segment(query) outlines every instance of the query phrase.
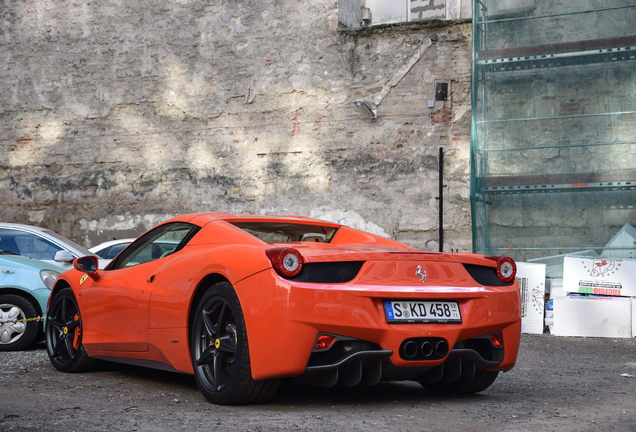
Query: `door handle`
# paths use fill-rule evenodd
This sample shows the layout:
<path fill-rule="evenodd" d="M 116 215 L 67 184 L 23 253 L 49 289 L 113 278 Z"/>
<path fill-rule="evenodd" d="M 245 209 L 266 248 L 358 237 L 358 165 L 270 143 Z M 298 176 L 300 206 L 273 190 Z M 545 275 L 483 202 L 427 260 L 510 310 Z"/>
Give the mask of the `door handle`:
<path fill-rule="evenodd" d="M 150 276 L 145 280 L 149 283 L 152 283 L 154 280 L 155 276 L 154 274 Z"/>

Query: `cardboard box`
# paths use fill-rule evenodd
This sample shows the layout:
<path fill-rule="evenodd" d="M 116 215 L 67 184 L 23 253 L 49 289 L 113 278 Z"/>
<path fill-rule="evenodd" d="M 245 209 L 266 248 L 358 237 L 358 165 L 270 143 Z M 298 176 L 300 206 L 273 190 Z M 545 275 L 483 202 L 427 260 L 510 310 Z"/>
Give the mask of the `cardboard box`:
<path fill-rule="evenodd" d="M 568 296 L 564 297 L 557 297 L 553 298 L 554 322 L 554 335 L 561 336 L 598 337 L 627 338 L 632 336 L 632 305 L 633 299 L 621 297 Z"/>
<path fill-rule="evenodd" d="M 632 337 L 636 337 L 636 298 L 631 298 L 631 307 L 632 315 L 631 322 L 632 330 L 631 328 L 632 333 Z"/>
<path fill-rule="evenodd" d="M 564 270 L 563 287 L 566 292 L 615 296 L 636 296 L 636 260 L 627 260 L 604 258 L 589 258 L 578 256 L 566 256 L 564 263 Z"/>
<path fill-rule="evenodd" d="M 563 278 L 555 278 L 551 279 L 546 277 L 546 295 L 549 295 L 549 298 L 553 298 L 559 296 L 566 296 L 567 294 L 563 288 Z"/>
<path fill-rule="evenodd" d="M 564 270 L 564 260 L 566 256 L 576 255 L 578 256 L 595 257 L 593 258 L 600 256 L 593 250 L 586 250 L 578 252 L 574 252 L 567 254 L 558 255 L 538 258 L 528 260 L 528 262 L 535 263 L 541 263 L 546 264 L 546 278 L 558 278 L 562 279 Z"/>
<path fill-rule="evenodd" d="M 546 302 L 545 306 L 545 318 L 544 322 L 546 327 L 548 327 L 548 331 L 551 333 L 554 333 L 554 317 L 553 304 L 554 300 L 552 298 Z"/>
<path fill-rule="evenodd" d="M 522 319 L 522 333 L 542 334 L 544 329 L 544 309 L 545 287 L 545 276 L 546 264 L 540 264 L 521 262 L 517 262 L 517 278 L 521 293 Z"/>

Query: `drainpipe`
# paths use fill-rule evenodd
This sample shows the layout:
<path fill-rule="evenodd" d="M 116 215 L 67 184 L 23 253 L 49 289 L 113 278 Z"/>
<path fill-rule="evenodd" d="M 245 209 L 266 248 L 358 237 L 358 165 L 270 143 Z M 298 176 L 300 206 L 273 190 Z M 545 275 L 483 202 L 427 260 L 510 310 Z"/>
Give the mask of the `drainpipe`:
<path fill-rule="evenodd" d="M 443 186 L 444 188 L 443 179 L 443 159 L 444 155 L 442 146 L 439 149 L 439 176 L 438 174 L 439 182 L 439 198 L 438 196 L 439 204 L 439 227 L 438 232 L 439 237 L 438 241 L 439 247 L 439 252 L 443 252 L 444 241 L 443 224 Z"/>

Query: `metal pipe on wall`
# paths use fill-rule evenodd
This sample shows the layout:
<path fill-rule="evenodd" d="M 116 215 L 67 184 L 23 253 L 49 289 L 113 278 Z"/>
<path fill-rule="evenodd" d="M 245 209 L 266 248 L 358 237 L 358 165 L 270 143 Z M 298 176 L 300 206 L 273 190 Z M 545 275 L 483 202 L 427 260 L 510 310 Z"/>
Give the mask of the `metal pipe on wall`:
<path fill-rule="evenodd" d="M 439 252 L 443 252 L 444 241 L 443 224 L 443 168 L 443 160 L 444 154 L 443 149 L 441 146 L 439 149 L 439 176 L 438 174 L 439 182 L 439 198 L 438 196 L 439 204 L 439 228 L 438 233 L 439 241 L 438 239 L 439 248 Z"/>

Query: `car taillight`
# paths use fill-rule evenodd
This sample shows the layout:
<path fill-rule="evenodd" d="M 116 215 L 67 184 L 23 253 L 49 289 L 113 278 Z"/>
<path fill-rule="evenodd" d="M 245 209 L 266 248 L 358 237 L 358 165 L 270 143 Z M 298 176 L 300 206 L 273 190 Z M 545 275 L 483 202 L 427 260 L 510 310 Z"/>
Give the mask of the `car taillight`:
<path fill-rule="evenodd" d="M 302 269 L 303 265 L 303 257 L 298 250 L 291 248 L 276 248 L 267 250 L 266 254 L 272 264 L 273 268 L 282 276 L 289 278 L 298 275 Z"/>
<path fill-rule="evenodd" d="M 497 262 L 497 277 L 504 282 L 511 282 L 515 278 L 516 274 L 516 265 L 513 259 L 508 257 L 492 256 L 487 256 L 486 258 Z"/>
<path fill-rule="evenodd" d="M 490 335 L 491 341 L 494 347 L 502 347 L 503 345 L 503 337 L 501 332 L 497 332 Z"/>
<path fill-rule="evenodd" d="M 325 350 L 331 347 L 331 346 L 335 340 L 335 336 L 325 334 L 321 334 L 318 338 L 315 346 L 314 349 L 318 351 L 319 350 Z"/>

